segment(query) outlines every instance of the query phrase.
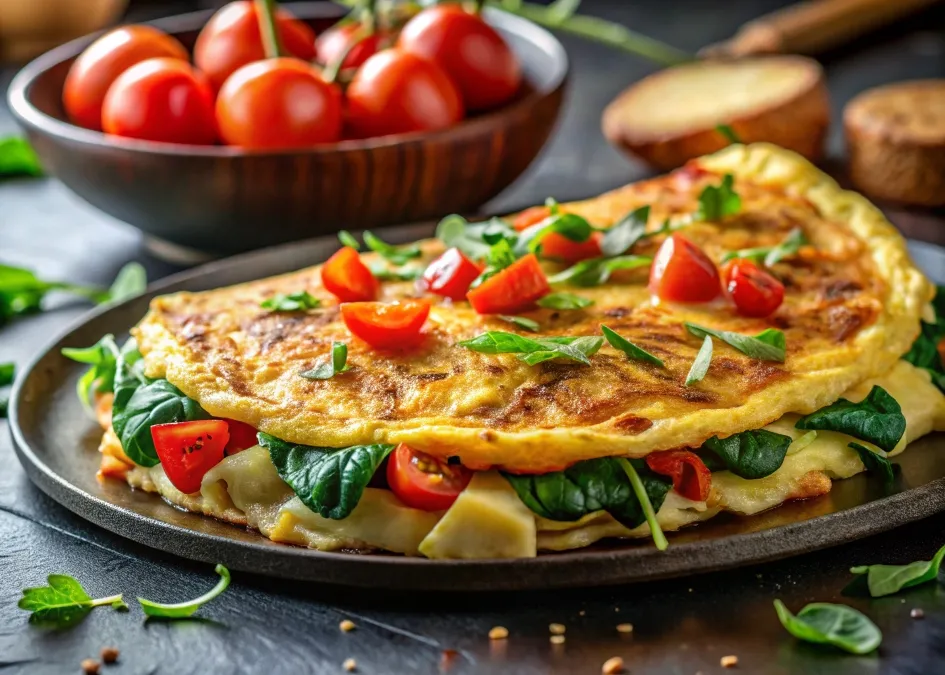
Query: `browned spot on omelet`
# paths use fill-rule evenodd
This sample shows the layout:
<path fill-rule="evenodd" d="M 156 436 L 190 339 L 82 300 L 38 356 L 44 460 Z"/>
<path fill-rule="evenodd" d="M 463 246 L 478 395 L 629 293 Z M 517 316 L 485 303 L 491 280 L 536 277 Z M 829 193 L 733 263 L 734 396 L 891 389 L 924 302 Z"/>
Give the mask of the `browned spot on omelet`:
<path fill-rule="evenodd" d="M 636 435 L 652 427 L 653 423 L 651 420 L 630 414 L 628 414 L 619 418 L 614 422 L 614 426 L 624 432 L 630 435 Z"/>
<path fill-rule="evenodd" d="M 831 479 L 822 471 L 814 470 L 807 473 L 798 480 L 796 487 L 786 498 L 785 501 L 795 499 L 807 499 L 823 495 L 830 492 L 832 485 Z"/>

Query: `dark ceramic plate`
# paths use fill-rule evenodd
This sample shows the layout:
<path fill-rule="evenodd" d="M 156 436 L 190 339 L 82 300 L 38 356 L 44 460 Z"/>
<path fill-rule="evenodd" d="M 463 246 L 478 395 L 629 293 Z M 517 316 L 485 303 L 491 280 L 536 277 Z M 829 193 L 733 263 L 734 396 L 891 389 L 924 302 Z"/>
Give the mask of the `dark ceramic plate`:
<path fill-rule="evenodd" d="M 773 560 L 847 542 L 929 516 L 945 508 L 945 433 L 925 437 L 896 459 L 902 466 L 902 479 L 890 495 L 864 474 L 836 483 L 831 493 L 818 499 L 796 502 L 750 518 L 720 517 L 670 536 L 670 549 L 660 553 L 649 543 L 613 541 L 570 553 L 546 554 L 526 560 L 438 561 L 381 554 L 326 553 L 273 543 L 254 532 L 176 509 L 152 494 L 130 490 L 123 482 L 97 482 L 99 428 L 85 414 L 74 393 L 75 381 L 83 369 L 59 355 L 62 346 L 87 346 L 107 333 L 122 335 L 145 313 L 150 296 L 177 290 L 205 290 L 297 269 L 321 261 L 338 247 L 335 238 L 325 238 L 231 258 L 172 277 L 152 286 L 149 295 L 91 314 L 49 345 L 16 382 L 9 419 L 18 456 L 31 479 L 56 501 L 98 525 L 143 544 L 195 560 L 223 563 L 234 569 L 288 578 L 365 587 L 450 590 L 518 589 L 598 585 L 672 577 Z M 913 242 L 912 250 L 918 263 L 942 282 L 945 274 L 945 249 Z M 430 226 L 407 226 L 387 232 L 392 241 L 407 241 L 429 234 Z"/>

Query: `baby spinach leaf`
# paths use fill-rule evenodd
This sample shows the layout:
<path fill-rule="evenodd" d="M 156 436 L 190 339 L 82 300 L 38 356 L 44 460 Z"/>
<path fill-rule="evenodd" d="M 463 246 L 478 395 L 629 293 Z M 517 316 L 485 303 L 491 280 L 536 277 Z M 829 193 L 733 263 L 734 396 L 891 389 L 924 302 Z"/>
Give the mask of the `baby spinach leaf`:
<path fill-rule="evenodd" d="M 770 267 L 788 257 L 795 255 L 808 242 L 801 228 L 795 228 L 788 235 L 785 240 L 772 247 L 761 247 L 737 250 L 729 252 L 722 257 L 722 263 L 735 258 L 743 258 L 750 259 L 757 263 Z"/>
<path fill-rule="evenodd" d="M 856 451 L 866 469 L 867 473 L 875 473 L 883 479 L 884 483 L 888 485 L 892 484 L 895 480 L 897 466 L 892 464 L 886 457 L 858 443 L 852 442 L 847 446 Z"/>
<path fill-rule="evenodd" d="M 7 363 L 0 363 L 0 387 L 10 385 L 14 382 L 15 374 L 15 364 L 11 362 Z"/>
<path fill-rule="evenodd" d="M 94 404 L 94 397 L 96 393 L 104 393 L 113 391 L 119 353 L 119 349 L 112 334 L 108 334 L 101 338 L 96 344 L 86 348 L 63 348 L 61 353 L 66 357 L 74 361 L 90 365 L 90 367 L 77 381 L 77 394 L 81 402 L 90 410 Z"/>
<path fill-rule="evenodd" d="M 502 320 L 513 324 L 524 330 L 532 332 L 538 332 L 540 328 L 539 323 L 526 317 L 501 315 L 498 318 Z"/>
<path fill-rule="evenodd" d="M 931 323 L 923 321 L 921 323 L 921 333 L 903 359 L 918 367 L 926 370 L 930 373 L 933 382 L 941 391 L 945 392 L 945 363 L 938 349 L 938 345 L 945 337 L 945 288 L 939 286 L 933 304 L 935 316 L 935 321 Z"/>
<path fill-rule="evenodd" d="M 457 345 L 482 353 L 496 354 L 503 353 L 517 353 L 519 359 L 530 365 L 557 358 L 564 358 L 576 361 L 586 365 L 590 365 L 589 357 L 598 351 L 603 343 L 603 338 L 589 336 L 544 338 L 534 339 L 501 331 L 488 331 L 483 334 L 469 340 L 459 342 Z"/>
<path fill-rule="evenodd" d="M 7 137 L 0 139 L 0 178 L 27 176 L 37 177 L 44 175 L 34 150 L 26 139 L 19 137 Z"/>
<path fill-rule="evenodd" d="M 736 213 L 741 209 L 741 200 L 738 194 L 733 190 L 734 178 L 733 174 L 725 174 L 719 186 L 706 186 L 699 195 L 699 206 L 695 216 L 695 220 L 706 221 L 715 221 Z"/>
<path fill-rule="evenodd" d="M 260 306 L 264 309 L 271 311 L 286 312 L 304 311 L 317 308 L 321 306 L 321 301 L 306 291 L 302 290 L 289 294 L 277 294 L 263 301 Z"/>
<path fill-rule="evenodd" d="M 94 607 L 108 605 L 116 609 L 128 609 L 120 594 L 93 600 L 74 577 L 66 575 L 54 574 L 48 576 L 48 586 L 22 589 L 23 597 L 19 600 L 18 607 L 31 612 L 30 623 L 57 628 L 68 628 L 82 621 Z"/>
<path fill-rule="evenodd" d="M 582 297 L 574 294 L 564 292 L 550 293 L 537 301 L 537 303 L 540 307 L 552 309 L 565 310 L 573 310 L 585 308 L 594 304 L 592 299 Z"/>
<path fill-rule="evenodd" d="M 341 449 L 290 444 L 260 431 L 258 438 L 259 444 L 269 450 L 271 459 L 281 477 L 309 509 L 325 518 L 338 520 L 346 518 L 357 505 L 366 487 L 379 466 L 395 446 L 386 444 L 359 445 Z"/>
<path fill-rule="evenodd" d="M 617 332 L 602 324 L 601 329 L 604 336 L 610 345 L 619 351 L 623 352 L 629 359 L 645 361 L 661 367 L 665 367 L 663 361 L 633 343 L 620 335 Z"/>
<path fill-rule="evenodd" d="M 627 255 L 608 258 L 603 257 L 582 261 L 556 274 L 549 277 L 548 281 L 553 284 L 562 284 L 567 283 L 577 286 L 588 287 L 601 285 L 607 282 L 612 274 L 619 270 L 629 270 L 649 266 L 653 259 L 647 256 Z"/>
<path fill-rule="evenodd" d="M 639 241 L 646 236 L 646 228 L 649 217 L 650 206 L 644 206 L 630 212 L 610 228 L 604 231 L 600 246 L 603 256 L 608 257 L 620 256 L 628 251 Z"/>
<path fill-rule="evenodd" d="M 792 614 L 780 600 L 776 599 L 774 605 L 779 619 L 787 631 L 797 638 L 808 642 L 830 645 L 854 654 L 866 654 L 875 650 L 882 642 L 882 633 L 870 619 L 855 609 L 845 605 L 826 603 L 813 603 L 806 606 L 796 615 Z"/>
<path fill-rule="evenodd" d="M 795 425 L 796 429 L 836 431 L 873 444 L 888 452 L 894 449 L 906 430 L 906 420 L 897 401 L 882 388 L 877 385 L 873 387 L 867 397 L 857 404 L 843 398 L 830 405 L 800 419 Z"/>
<path fill-rule="evenodd" d="M 220 577 L 218 583 L 206 593 L 192 600 L 179 603 L 167 604 L 155 602 L 139 597 L 137 599 L 146 615 L 150 617 L 173 619 L 190 617 L 201 607 L 223 593 L 229 586 L 231 579 L 230 571 L 221 564 L 216 564 L 215 571 Z"/>
<path fill-rule="evenodd" d="M 771 475 L 781 467 L 792 439 L 788 436 L 762 429 L 738 433 L 723 439 L 713 436 L 702 445 L 702 454 L 709 452 L 721 459 L 727 469 L 744 479 L 759 479 Z"/>
<path fill-rule="evenodd" d="M 324 380 L 329 379 L 335 375 L 350 370 L 350 367 L 346 365 L 347 355 L 347 347 L 345 343 L 336 341 L 332 343 L 331 358 L 329 362 L 323 363 L 310 370 L 300 373 L 301 377 L 313 380 Z"/>
<path fill-rule="evenodd" d="M 869 592 L 872 597 L 879 597 L 893 594 L 903 589 L 929 582 L 937 579 L 942 562 L 945 557 L 945 545 L 937 551 L 931 561 L 918 561 L 904 565 L 880 565 L 858 566 L 851 568 L 851 573 L 857 575 L 866 575 Z"/>
<path fill-rule="evenodd" d="M 769 361 L 784 362 L 786 351 L 786 343 L 783 331 L 769 328 L 754 336 L 750 336 L 738 333 L 713 329 L 686 322 L 685 326 L 690 333 L 701 338 L 710 335 L 723 341 L 752 358 Z"/>
<path fill-rule="evenodd" d="M 718 124 L 715 128 L 718 133 L 730 144 L 741 144 L 743 142 L 736 132 L 732 128 L 732 127 L 726 124 Z"/>
<path fill-rule="evenodd" d="M 352 248 L 357 251 L 360 251 L 361 245 L 355 237 L 347 230 L 342 230 L 338 232 L 338 238 L 342 246 L 346 246 Z"/>
<path fill-rule="evenodd" d="M 686 377 L 685 384 L 688 387 L 704 379 L 710 366 L 713 353 L 713 343 L 710 335 L 706 335 L 702 345 Z"/>

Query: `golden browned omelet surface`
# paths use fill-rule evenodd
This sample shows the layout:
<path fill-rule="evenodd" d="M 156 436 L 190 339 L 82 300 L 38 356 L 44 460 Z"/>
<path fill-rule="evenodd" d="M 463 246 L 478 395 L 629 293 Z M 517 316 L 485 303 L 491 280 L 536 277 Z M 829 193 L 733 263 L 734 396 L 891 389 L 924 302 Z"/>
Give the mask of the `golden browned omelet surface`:
<path fill-rule="evenodd" d="M 598 288 L 560 288 L 596 301 L 584 310 L 537 310 L 523 314 L 541 324 L 541 335 L 599 335 L 602 322 L 664 361 L 666 369 L 629 359 L 606 344 L 587 366 L 557 360 L 530 367 L 512 355 L 485 355 L 455 345 L 488 330 L 521 331 L 498 318 L 477 315 L 468 305 L 435 299 L 423 345 L 402 353 L 374 350 L 349 335 L 333 296 L 322 288 L 318 267 L 216 291 L 158 297 L 135 332 L 151 376 L 164 376 L 215 416 L 237 419 L 291 442 L 336 447 L 371 442 L 403 442 L 439 457 L 458 455 L 468 467 L 541 473 L 584 459 L 609 455 L 637 456 L 679 446 L 697 446 L 710 437 L 762 427 L 789 412 L 809 413 L 833 401 L 848 387 L 889 370 L 918 334 L 919 319 L 932 294 L 932 286 L 911 264 L 902 237 L 866 199 L 843 190 L 801 158 L 770 145 L 731 148 L 675 173 L 565 207 L 604 227 L 638 206 L 651 205 L 650 227 L 695 211 L 702 188 L 733 172 L 743 205 L 739 213 L 720 222 L 690 224 L 684 233 L 717 261 L 729 250 L 778 244 L 795 228 L 802 228 L 811 245 L 774 267 L 786 288 L 785 304 L 768 319 L 746 319 L 723 300 L 707 305 L 655 304 L 646 288 L 647 270 L 625 272 Z M 785 331 L 788 355 L 784 364 L 753 359 L 718 341 L 706 380 L 687 388 L 683 382 L 702 342 L 684 329 L 684 322 L 753 335 L 770 326 Z M 305 289 L 322 300 L 323 308 L 302 313 L 273 313 L 259 308 L 264 298 Z M 298 374 L 327 359 L 334 340 L 348 343 L 350 371 L 321 382 L 304 379 Z M 413 282 L 383 283 L 385 301 L 417 295 Z M 420 267 L 443 250 L 437 241 L 427 241 Z M 663 239 L 657 236 L 634 250 L 651 256 Z"/>

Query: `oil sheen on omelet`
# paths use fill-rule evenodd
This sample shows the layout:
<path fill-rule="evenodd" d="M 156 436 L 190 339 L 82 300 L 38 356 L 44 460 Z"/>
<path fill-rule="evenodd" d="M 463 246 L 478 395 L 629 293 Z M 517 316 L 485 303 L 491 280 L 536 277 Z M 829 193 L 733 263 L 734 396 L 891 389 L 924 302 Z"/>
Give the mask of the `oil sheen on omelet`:
<path fill-rule="evenodd" d="M 795 154 L 767 145 L 735 146 L 664 177 L 632 185 L 594 199 L 565 206 L 600 226 L 609 225 L 635 207 L 651 205 L 650 229 L 669 217 L 681 218 L 697 209 L 699 191 L 732 172 L 742 210 L 720 222 L 692 224 L 684 233 L 717 261 L 730 250 L 775 245 L 798 227 L 812 244 L 774 268 L 787 289 L 783 306 L 768 319 L 740 318 L 728 304 L 690 305 L 655 304 L 646 288 L 646 270 L 627 272 L 601 287 L 565 289 L 596 301 L 585 310 L 535 310 L 524 315 L 540 324 L 540 335 L 599 335 L 602 322 L 666 362 L 666 369 L 629 359 L 606 344 L 587 366 L 553 361 L 530 367 L 510 355 L 484 355 L 455 345 L 488 330 L 518 330 L 497 318 L 477 315 L 466 303 L 434 303 L 423 345 L 408 352 L 378 352 L 352 338 L 341 319 L 333 296 L 322 288 L 318 267 L 220 290 L 160 297 L 134 332 L 151 376 L 164 376 L 215 416 L 240 420 L 289 442 L 332 447 L 378 442 L 404 443 L 438 457 L 459 456 L 472 469 L 502 468 L 527 474 L 559 469 L 579 460 L 610 455 L 643 456 L 656 450 L 699 445 L 709 437 L 760 428 L 790 413 L 810 413 L 832 402 L 854 384 L 887 372 L 914 340 L 934 289 L 909 259 L 904 240 L 875 207 L 859 195 L 841 190 L 832 180 Z M 683 383 L 702 341 L 686 332 L 683 322 L 751 334 L 773 326 L 786 335 L 787 357 L 783 364 L 753 359 L 717 341 L 708 376 L 694 387 Z M 259 308 L 264 298 L 305 289 L 322 300 L 323 307 L 303 313 L 273 313 Z M 335 339 L 348 343 L 350 372 L 322 381 L 304 379 L 298 374 L 326 360 Z M 383 283 L 385 301 L 415 295 L 413 283 Z M 437 241 L 426 241 L 423 259 L 410 264 L 423 266 L 443 249 Z M 655 236 L 635 252 L 652 255 L 663 239 Z"/>

